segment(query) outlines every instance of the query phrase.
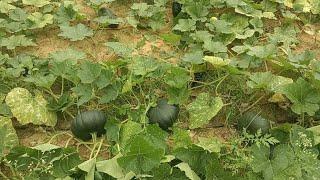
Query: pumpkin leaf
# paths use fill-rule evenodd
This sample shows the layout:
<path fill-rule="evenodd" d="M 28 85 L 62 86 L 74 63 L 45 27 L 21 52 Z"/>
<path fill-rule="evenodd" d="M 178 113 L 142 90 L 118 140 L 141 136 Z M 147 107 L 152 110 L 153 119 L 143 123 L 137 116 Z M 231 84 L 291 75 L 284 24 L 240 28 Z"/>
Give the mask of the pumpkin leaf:
<path fill-rule="evenodd" d="M 187 106 L 187 110 L 189 111 L 190 115 L 189 124 L 189 128 L 193 129 L 201 127 L 209 123 L 209 122 L 214 116 L 218 114 L 218 113 L 221 109 L 223 105 L 222 99 L 219 97 L 212 98 L 208 93 L 202 93 L 198 95 L 196 100 L 191 103 Z"/>
<path fill-rule="evenodd" d="M 72 91 L 79 97 L 77 104 L 79 106 L 85 103 L 86 103 L 91 100 L 94 96 L 93 88 L 89 85 L 83 84 L 79 84 L 79 85 L 73 88 L 72 87 Z"/>
<path fill-rule="evenodd" d="M 216 98 L 211 97 L 208 93 L 202 93 L 198 95 L 196 100 L 189 104 L 187 107 L 188 112 L 190 113 L 189 128 L 193 129 L 201 127 L 209 123 L 209 122 L 221 109 L 223 107 L 223 103 L 221 98 L 219 97 L 214 97 Z"/>
<path fill-rule="evenodd" d="M 7 1 L 0 1 L 0 12 L 3 13 L 7 13 L 11 10 L 16 9 L 16 7 L 14 5 L 10 4 L 10 0 L 9 2 Z"/>
<path fill-rule="evenodd" d="M 25 5 L 30 5 L 38 7 L 42 7 L 46 5 L 50 4 L 50 0 L 22 0 L 22 3 Z"/>
<path fill-rule="evenodd" d="M 174 144 L 174 149 L 177 149 L 181 147 L 185 148 L 192 145 L 192 141 L 190 135 L 190 131 L 188 130 L 183 129 L 176 127 L 174 127 L 173 130 L 173 137 L 172 137 Z"/>
<path fill-rule="evenodd" d="M 320 94 L 317 89 L 311 86 L 312 85 L 300 77 L 296 82 L 287 85 L 283 87 L 284 88 L 280 91 L 294 104 L 291 106 L 292 111 L 298 114 L 306 113 L 311 116 L 313 116 L 318 109 L 319 111 L 319 107 L 318 103 L 320 102 Z"/>
<path fill-rule="evenodd" d="M 180 169 L 180 170 L 185 172 L 186 176 L 191 180 L 201 180 L 199 176 L 195 173 L 187 163 L 183 162 L 175 166 L 176 167 Z"/>
<path fill-rule="evenodd" d="M 37 75 L 33 75 L 28 77 L 24 79 L 24 81 L 33 83 L 37 86 L 39 87 L 43 87 L 47 89 L 50 89 L 51 87 L 54 83 L 56 79 L 56 76 L 52 75 L 54 74 L 49 74 L 45 76 L 40 74 L 35 74 Z"/>
<path fill-rule="evenodd" d="M 80 65 L 80 69 L 79 69 L 77 74 L 79 78 L 80 78 L 82 83 L 89 84 L 93 83 L 100 75 L 102 70 L 101 66 L 99 64 L 90 62 L 91 61 L 86 61 Z"/>
<path fill-rule="evenodd" d="M 165 153 L 164 149 L 156 147 L 148 141 L 144 135 L 138 135 L 133 137 L 130 141 L 129 152 L 128 152 L 121 157 L 117 159 L 118 164 L 123 168 L 126 170 L 130 170 L 137 174 L 140 174 L 144 172 L 147 172 L 156 167 L 160 165 L 160 162 Z"/>
<path fill-rule="evenodd" d="M 184 69 L 179 67 L 174 67 L 170 68 L 165 77 L 165 82 L 170 86 L 176 88 L 184 88 L 182 87 L 187 86 L 187 84 L 190 79 L 190 77 L 188 73 L 189 72 Z"/>
<path fill-rule="evenodd" d="M 117 161 L 118 157 L 119 158 L 123 156 L 120 154 L 119 154 L 114 157 L 110 159 L 102 161 L 98 161 L 96 164 L 96 167 L 99 172 L 102 172 L 107 174 L 113 177 L 114 178 L 123 178 L 125 175 L 123 170 L 119 165 Z"/>
<path fill-rule="evenodd" d="M 12 122 L 10 118 L 0 116 L 0 158 L 2 158 L 10 149 L 19 144 L 19 142 L 18 137 L 14 128 L 12 124 Z"/>
<path fill-rule="evenodd" d="M 306 129 L 308 130 L 312 132 L 313 132 L 314 138 L 314 144 L 316 145 L 320 143 L 320 125 L 316 126 Z"/>
<path fill-rule="evenodd" d="M 192 31 L 196 29 L 196 21 L 191 19 L 179 19 L 178 24 L 173 27 L 173 30 L 178 30 L 182 32 Z"/>
<path fill-rule="evenodd" d="M 232 61 L 229 59 L 224 59 L 219 57 L 211 56 L 206 56 L 202 59 L 207 62 L 208 62 L 214 66 L 217 67 L 225 66 L 229 64 Z"/>
<path fill-rule="evenodd" d="M 270 72 L 258 72 L 253 74 L 249 77 L 250 79 L 251 80 L 247 82 L 248 87 L 249 87 L 253 89 L 264 89 L 272 92 L 276 92 L 280 91 L 283 86 L 293 83 L 293 80 L 290 78 L 288 78 L 281 76 L 274 75 Z"/>
<path fill-rule="evenodd" d="M 22 47 L 31 46 L 36 46 L 36 44 L 30 39 L 26 37 L 24 36 L 26 35 L 16 35 L 18 36 L 13 35 L 12 36 L 5 38 L 1 38 L 0 41 L 0 46 L 5 47 L 11 50 L 17 48 L 15 47 L 24 46 Z"/>
<path fill-rule="evenodd" d="M 217 138 L 215 137 L 208 138 L 204 137 L 198 137 L 198 141 L 199 141 L 196 145 L 203 148 L 205 150 L 209 151 L 210 153 L 214 152 L 216 153 L 220 153 L 220 151 L 223 146 L 222 142 Z"/>
<path fill-rule="evenodd" d="M 90 180 L 94 179 L 94 175 L 96 163 L 96 159 L 94 158 L 92 159 L 90 159 L 78 165 L 78 168 L 81 170 L 86 172 L 85 179 L 86 180 Z"/>
<path fill-rule="evenodd" d="M 86 54 L 84 52 L 75 50 L 75 49 L 68 48 L 68 49 L 60 51 L 56 51 L 52 53 L 50 53 L 50 57 L 56 61 L 62 62 L 63 61 L 69 60 L 70 61 L 75 61 L 75 63 L 74 63 L 75 65 L 77 60 L 81 60 L 86 58 Z"/>
<path fill-rule="evenodd" d="M 66 24 L 60 26 L 61 31 L 63 31 L 57 36 L 59 36 L 66 38 L 71 40 L 69 41 L 77 41 L 82 40 L 93 35 L 93 31 L 91 29 L 84 25 L 80 23 L 75 26 L 70 26 Z"/>
<path fill-rule="evenodd" d="M 118 42 L 108 42 L 104 44 L 106 45 L 106 46 L 114 51 L 114 53 L 115 53 L 120 56 L 126 57 L 130 56 L 133 51 L 133 49 L 125 44 Z"/>
<path fill-rule="evenodd" d="M 49 24 L 52 24 L 53 22 L 53 15 L 49 14 L 44 14 L 37 12 L 35 12 L 28 16 L 28 20 L 32 23 L 32 27 L 31 25 L 30 29 L 42 28 Z"/>
<path fill-rule="evenodd" d="M 37 125 L 40 125 L 55 126 L 57 122 L 57 117 L 55 113 L 48 110 L 46 106 L 47 106 L 47 102 L 43 97 L 42 95 L 37 93 L 34 98 L 32 95 L 27 89 L 21 88 L 13 88 L 7 95 L 6 100 L 5 100 L 7 105 L 9 106 L 14 117 L 16 117 L 19 122 L 23 125 L 30 123 Z"/>

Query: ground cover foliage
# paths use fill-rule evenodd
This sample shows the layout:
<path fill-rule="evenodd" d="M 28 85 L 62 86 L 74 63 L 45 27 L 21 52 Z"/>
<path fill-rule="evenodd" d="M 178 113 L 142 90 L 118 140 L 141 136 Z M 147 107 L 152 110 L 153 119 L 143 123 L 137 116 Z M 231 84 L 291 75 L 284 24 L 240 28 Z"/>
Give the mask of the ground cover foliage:
<path fill-rule="evenodd" d="M 319 145 L 320 141 L 319 111 L 320 97 L 320 65 L 318 47 L 320 0 L 177 0 L 181 5 L 181 12 L 174 18 L 171 12 L 172 1 L 162 0 L 147 1 L 107 0 L 66 1 L 52 0 L 1 0 L 0 5 L 0 170 L 1 178 L 8 179 L 161 179 L 224 179 L 320 179 Z M 101 137 L 92 134 L 92 140 L 87 142 L 77 139 L 72 135 L 68 126 L 77 114 L 88 110 L 99 110 L 105 113 L 107 121 L 104 127 L 106 134 Z M 167 132 L 155 124 L 149 124 L 148 111 L 162 98 L 166 98 L 170 104 L 178 105 L 180 110 L 177 122 Z M 269 118 L 272 127 L 268 133 L 260 131 L 252 132 L 237 127 L 239 116 L 252 110 Z M 25 144 L 23 129 L 40 128 L 49 137 L 42 142 L 29 146 Z M 97 15 L 100 7 L 110 7 L 118 16 L 112 18 Z M 211 135 L 222 126 L 229 137 Z M 114 30 L 109 24 L 119 24 Z M 44 55 L 43 48 L 50 49 Z M 57 48 L 47 48 L 53 44 Z M 127 40 L 122 39 L 129 33 Z"/>

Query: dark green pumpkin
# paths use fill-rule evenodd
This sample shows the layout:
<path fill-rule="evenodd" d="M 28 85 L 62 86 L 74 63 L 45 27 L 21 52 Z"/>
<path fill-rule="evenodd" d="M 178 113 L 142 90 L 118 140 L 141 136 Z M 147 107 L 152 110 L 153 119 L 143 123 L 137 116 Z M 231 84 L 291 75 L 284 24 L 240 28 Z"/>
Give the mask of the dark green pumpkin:
<path fill-rule="evenodd" d="M 113 19 L 117 19 L 117 17 L 110 9 L 103 7 L 99 9 L 98 12 L 98 16 L 106 16 L 108 18 Z M 118 28 L 119 24 L 109 24 L 108 27 L 111 28 Z"/>
<path fill-rule="evenodd" d="M 150 123 L 157 123 L 161 129 L 162 128 L 164 130 L 168 130 L 169 127 L 173 127 L 172 126 L 177 119 L 178 117 L 179 111 L 179 107 L 176 105 L 172 105 L 167 103 L 169 102 L 165 99 L 160 99 L 162 100 L 159 100 L 156 107 L 153 107 L 149 109 L 147 114 Z"/>
<path fill-rule="evenodd" d="M 245 113 L 239 118 L 238 123 L 238 130 L 241 131 L 244 129 L 242 128 L 246 128 L 247 132 L 253 134 L 255 134 L 260 128 L 261 130 L 263 135 L 264 134 L 268 133 L 270 128 L 271 128 L 270 121 L 262 116 L 261 114 L 254 111 L 250 111 Z"/>
<path fill-rule="evenodd" d="M 174 17 L 178 16 L 182 9 L 182 4 L 179 3 L 175 1 L 173 1 L 172 6 L 172 11 L 173 17 Z"/>
<path fill-rule="evenodd" d="M 104 126 L 106 122 L 106 117 L 104 113 L 100 111 L 94 110 L 93 111 L 89 111 L 83 112 L 77 115 L 71 124 L 71 130 L 72 132 L 76 137 L 85 141 L 91 139 L 91 133 L 96 133 L 98 137 L 105 133 L 105 132 Z"/>

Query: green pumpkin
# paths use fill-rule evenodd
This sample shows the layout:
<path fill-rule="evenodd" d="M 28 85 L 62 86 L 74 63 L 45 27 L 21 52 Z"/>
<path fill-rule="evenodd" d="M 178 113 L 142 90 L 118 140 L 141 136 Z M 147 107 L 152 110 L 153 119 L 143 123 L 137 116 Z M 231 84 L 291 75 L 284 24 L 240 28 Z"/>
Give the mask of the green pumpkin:
<path fill-rule="evenodd" d="M 104 124 L 105 126 L 106 121 L 106 117 L 104 113 L 100 111 L 94 110 L 93 111 L 89 111 L 83 112 L 77 115 L 71 124 L 71 130 L 74 135 L 78 138 L 83 140 L 86 141 L 91 139 L 91 133 L 96 133 L 98 137 L 105 133 Z"/>
<path fill-rule="evenodd" d="M 178 16 L 182 9 L 182 4 L 179 3 L 175 1 L 173 1 L 172 6 L 172 11 L 173 17 L 174 17 Z"/>
<path fill-rule="evenodd" d="M 242 131 L 244 127 L 246 129 L 248 133 L 255 134 L 260 128 L 263 135 L 264 134 L 268 133 L 270 128 L 271 128 L 270 121 L 258 113 L 253 111 L 250 111 L 245 113 L 239 118 L 238 123 L 238 130 L 241 131 Z"/>
<path fill-rule="evenodd" d="M 98 12 L 98 16 L 106 16 L 108 18 L 113 19 L 117 19 L 117 17 L 110 9 L 103 7 L 99 9 Z M 118 28 L 119 26 L 119 24 L 109 24 L 108 27 L 111 28 Z"/>
<path fill-rule="evenodd" d="M 169 127 L 173 127 L 172 126 L 177 119 L 178 117 L 179 111 L 179 107 L 176 105 L 172 105 L 167 103 L 169 102 L 165 99 L 160 99 L 162 100 L 159 100 L 156 107 L 153 107 L 149 109 L 147 114 L 150 123 L 157 123 L 161 129 L 162 128 L 164 130 L 168 130 Z"/>

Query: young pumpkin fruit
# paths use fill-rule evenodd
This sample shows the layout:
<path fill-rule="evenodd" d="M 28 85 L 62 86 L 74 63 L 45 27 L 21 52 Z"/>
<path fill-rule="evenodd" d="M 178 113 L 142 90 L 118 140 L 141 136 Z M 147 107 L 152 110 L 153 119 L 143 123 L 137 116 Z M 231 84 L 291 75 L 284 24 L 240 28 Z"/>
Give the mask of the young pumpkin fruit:
<path fill-rule="evenodd" d="M 117 17 L 110 9 L 103 7 L 99 9 L 98 12 L 98 16 L 104 16 L 110 19 L 114 19 L 113 20 L 117 19 Z M 119 26 L 119 24 L 109 24 L 108 27 L 111 28 L 118 28 Z"/>
<path fill-rule="evenodd" d="M 174 105 L 168 104 L 168 103 L 167 99 L 162 99 L 158 101 L 157 106 L 150 108 L 147 113 L 148 118 L 150 123 L 157 123 L 161 129 L 162 128 L 164 130 L 168 130 L 169 127 L 173 127 L 172 126 L 177 119 L 178 117 L 179 112 L 179 108 L 178 105 Z"/>
<path fill-rule="evenodd" d="M 271 129 L 270 121 L 258 113 L 254 111 L 250 111 L 243 114 L 238 121 L 238 130 L 241 131 L 242 131 L 244 127 L 246 129 L 248 133 L 253 134 L 255 134 L 260 128 L 263 135 L 269 132 L 270 127 Z"/>
<path fill-rule="evenodd" d="M 179 3 L 175 1 L 173 1 L 172 6 L 172 11 L 173 17 L 174 17 L 178 16 L 182 9 L 182 4 Z"/>
<path fill-rule="evenodd" d="M 90 111 L 88 111 L 78 114 L 72 122 L 71 125 L 71 130 L 74 135 L 78 138 L 85 141 L 90 140 L 92 136 L 91 135 L 92 133 L 96 133 L 98 137 L 99 136 L 100 136 L 106 132 L 104 128 L 104 126 L 106 122 L 106 117 L 104 113 L 100 111 L 94 110 Z"/>

